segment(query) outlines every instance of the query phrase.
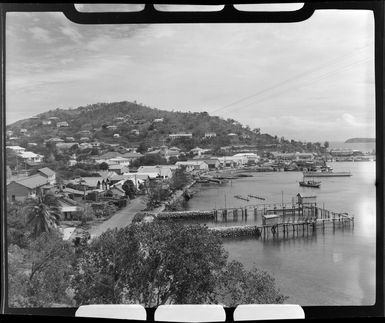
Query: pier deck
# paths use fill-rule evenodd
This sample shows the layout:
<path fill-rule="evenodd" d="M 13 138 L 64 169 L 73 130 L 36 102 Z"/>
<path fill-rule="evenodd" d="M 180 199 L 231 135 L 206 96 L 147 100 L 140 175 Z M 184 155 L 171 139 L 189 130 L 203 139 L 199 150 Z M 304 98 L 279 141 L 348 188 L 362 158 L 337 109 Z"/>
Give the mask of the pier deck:
<path fill-rule="evenodd" d="M 323 208 L 317 207 L 317 204 L 307 205 L 282 204 L 278 205 L 265 204 L 254 206 L 247 206 L 243 208 L 235 208 L 214 210 L 215 222 L 237 222 L 241 220 L 247 221 L 248 215 L 254 215 L 255 225 L 230 226 L 221 226 L 209 228 L 213 231 L 217 232 L 223 237 L 254 236 L 266 238 L 270 236 L 275 237 L 289 235 L 290 233 L 307 232 L 312 232 L 318 229 L 325 230 L 326 227 L 347 227 L 354 226 L 354 217 L 344 213 L 333 212 Z M 269 218 L 269 214 L 278 222 L 274 223 L 267 223 L 263 221 L 263 217 Z"/>

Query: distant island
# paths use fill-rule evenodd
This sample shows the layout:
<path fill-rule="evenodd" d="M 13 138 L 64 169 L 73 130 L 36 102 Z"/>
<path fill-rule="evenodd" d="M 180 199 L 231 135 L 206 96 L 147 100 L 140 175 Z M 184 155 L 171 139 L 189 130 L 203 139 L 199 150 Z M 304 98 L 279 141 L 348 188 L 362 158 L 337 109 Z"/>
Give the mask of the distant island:
<path fill-rule="evenodd" d="M 351 138 L 347 140 L 346 139 L 345 143 L 371 143 L 375 142 L 375 138 Z"/>

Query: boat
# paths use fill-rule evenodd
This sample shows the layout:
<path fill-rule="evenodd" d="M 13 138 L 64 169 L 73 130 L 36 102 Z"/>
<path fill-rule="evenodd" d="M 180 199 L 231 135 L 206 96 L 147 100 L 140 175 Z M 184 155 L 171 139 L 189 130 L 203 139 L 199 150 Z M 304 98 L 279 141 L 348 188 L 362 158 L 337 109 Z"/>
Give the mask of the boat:
<path fill-rule="evenodd" d="M 303 176 L 306 177 L 349 177 L 353 175 L 349 172 L 351 171 L 344 171 L 334 172 L 332 168 L 329 166 L 323 166 L 325 167 L 317 168 L 313 171 L 314 170 L 309 171 L 307 170 L 303 171 Z"/>
<path fill-rule="evenodd" d="M 314 181 L 310 180 L 312 181 L 300 181 L 299 184 L 300 186 L 305 187 L 319 188 L 321 184 L 321 182 Z"/>

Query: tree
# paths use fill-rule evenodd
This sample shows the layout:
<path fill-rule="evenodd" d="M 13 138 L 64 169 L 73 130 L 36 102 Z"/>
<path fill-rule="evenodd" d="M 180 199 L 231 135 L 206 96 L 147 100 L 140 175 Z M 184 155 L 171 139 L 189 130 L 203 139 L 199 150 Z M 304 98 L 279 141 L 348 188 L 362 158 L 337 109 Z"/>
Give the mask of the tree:
<path fill-rule="evenodd" d="M 23 205 L 19 202 L 15 202 L 7 206 L 7 237 L 8 245 L 14 244 L 21 248 L 26 248 L 29 242 L 28 235 L 28 231 L 26 222 L 26 218 L 23 214 Z"/>
<path fill-rule="evenodd" d="M 147 152 L 148 148 L 148 146 L 143 140 L 139 145 L 136 151 L 139 153 L 143 153 L 142 154 Z"/>
<path fill-rule="evenodd" d="M 122 188 L 125 192 L 127 197 L 128 196 L 131 200 L 132 199 L 134 198 L 136 193 L 136 189 L 133 181 L 132 180 L 128 180 L 124 182 L 122 186 Z"/>
<path fill-rule="evenodd" d="M 99 168 L 100 170 L 104 170 L 105 171 L 109 169 L 109 165 L 105 162 L 102 162 L 99 166 Z"/>
<path fill-rule="evenodd" d="M 85 204 L 81 206 L 81 210 L 76 212 L 75 215 L 81 222 L 82 226 L 83 225 L 87 223 L 87 221 L 93 220 L 95 217 L 95 213 L 92 207 L 88 204 Z"/>
<path fill-rule="evenodd" d="M 286 299 L 275 286 L 274 278 L 267 273 L 255 268 L 250 271 L 245 270 L 242 264 L 234 261 L 227 264 L 227 255 L 220 237 L 209 230 L 206 226 L 194 225 L 184 225 L 177 222 L 166 222 L 157 221 L 149 223 L 136 223 L 122 229 L 108 230 L 83 249 L 77 261 L 72 284 L 77 305 L 93 303 L 138 303 L 148 307 L 154 307 L 164 304 L 220 303 L 231 306 L 243 303 L 281 303 Z"/>
<path fill-rule="evenodd" d="M 26 200 L 26 204 L 23 211 L 27 218 L 27 224 L 31 229 L 32 233 L 35 238 L 44 232 L 49 232 L 53 230 L 59 223 L 61 213 L 58 201 L 56 197 L 52 194 L 48 194 L 35 198 L 30 198 Z"/>
<path fill-rule="evenodd" d="M 149 185 L 148 186 L 148 198 L 147 207 L 148 209 L 152 209 L 159 206 L 161 202 L 166 200 L 171 194 L 170 189 L 163 184 L 162 182 L 156 180 L 154 181 L 150 181 Z"/>
<path fill-rule="evenodd" d="M 274 278 L 268 273 L 257 268 L 254 268 L 250 271 L 245 270 L 243 264 L 236 261 L 232 261 L 225 267 L 217 285 L 217 299 L 220 303 L 225 304 L 230 307 L 235 307 L 240 304 L 279 304 L 284 302 L 287 298 L 286 296 L 282 295 L 276 287 Z"/>
<path fill-rule="evenodd" d="M 324 145 L 325 150 L 329 147 L 329 143 L 330 142 L 326 141 L 325 140 Z"/>
<path fill-rule="evenodd" d="M 226 255 L 220 239 L 208 231 L 207 227 L 197 225 L 193 226 L 186 226 L 181 224 L 156 222 L 133 224 L 123 229 L 109 230 L 93 241 L 83 252 L 78 261 L 72 286 L 75 292 L 75 299 L 78 305 L 92 303 L 140 303 L 147 307 L 155 306 L 172 303 L 199 303 L 210 302 L 216 285 L 216 277 L 226 262 Z"/>
<path fill-rule="evenodd" d="M 73 305 L 66 291 L 70 285 L 70 279 L 72 272 L 72 263 L 74 259 L 74 252 L 70 242 L 64 241 L 60 233 L 54 230 L 50 232 L 45 232 L 35 239 L 27 249 L 21 249 L 14 245 L 10 246 L 8 250 L 9 258 L 8 270 L 9 294 L 9 301 L 11 306 L 20 307 L 47 307 L 56 304 L 60 304 Z"/>
<path fill-rule="evenodd" d="M 179 190 L 184 188 L 188 181 L 188 178 L 186 173 L 184 169 L 177 168 L 175 171 L 172 178 L 170 187 L 174 190 Z"/>

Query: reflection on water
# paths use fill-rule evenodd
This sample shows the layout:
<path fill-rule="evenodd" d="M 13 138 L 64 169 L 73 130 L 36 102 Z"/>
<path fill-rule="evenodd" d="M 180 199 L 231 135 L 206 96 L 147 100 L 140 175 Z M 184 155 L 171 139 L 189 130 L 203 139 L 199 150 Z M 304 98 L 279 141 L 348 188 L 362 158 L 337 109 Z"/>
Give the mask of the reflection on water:
<path fill-rule="evenodd" d="M 239 238 L 225 241 L 225 247 L 229 253 L 229 258 L 240 261 L 247 267 L 255 266 L 273 273 L 282 292 L 290 297 L 287 303 L 297 303 L 303 305 L 372 305 L 375 301 L 375 235 L 376 231 L 375 218 L 375 162 L 360 162 L 356 163 L 331 163 L 335 171 L 351 170 L 353 177 L 322 178 L 321 189 L 316 189 L 299 187 L 298 181 L 302 180 L 301 172 L 253 173 L 254 177 L 241 178 L 223 185 L 202 185 L 201 189 L 188 204 L 188 209 L 208 209 L 228 207 L 244 207 L 248 205 L 263 204 L 253 198 L 246 202 L 233 197 L 237 195 L 246 196 L 250 194 L 265 197 L 265 203 L 291 203 L 298 192 L 304 195 L 317 195 L 318 206 L 337 212 L 347 212 L 355 217 L 354 227 L 341 227 L 321 229 L 304 235 L 300 232 L 293 237 L 291 233 L 286 237 L 264 239 L 248 238 Z M 230 225 L 259 224 L 260 216 L 249 215 L 246 219 L 239 216 L 235 222 L 229 215 L 227 221 L 209 222 L 207 226 Z"/>

